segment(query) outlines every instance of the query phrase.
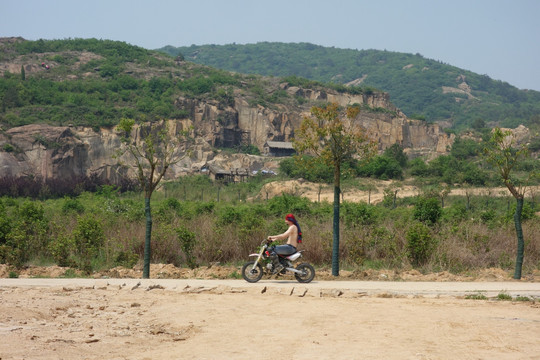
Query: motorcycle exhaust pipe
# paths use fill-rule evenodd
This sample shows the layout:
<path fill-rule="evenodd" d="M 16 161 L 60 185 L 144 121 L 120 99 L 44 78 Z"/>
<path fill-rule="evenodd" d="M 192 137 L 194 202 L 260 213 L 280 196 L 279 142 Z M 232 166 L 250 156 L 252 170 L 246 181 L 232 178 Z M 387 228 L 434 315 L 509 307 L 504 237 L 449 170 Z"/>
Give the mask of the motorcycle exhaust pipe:
<path fill-rule="evenodd" d="M 286 270 L 289 271 L 299 274 L 303 274 L 303 272 L 294 268 L 290 267 L 287 267 Z"/>

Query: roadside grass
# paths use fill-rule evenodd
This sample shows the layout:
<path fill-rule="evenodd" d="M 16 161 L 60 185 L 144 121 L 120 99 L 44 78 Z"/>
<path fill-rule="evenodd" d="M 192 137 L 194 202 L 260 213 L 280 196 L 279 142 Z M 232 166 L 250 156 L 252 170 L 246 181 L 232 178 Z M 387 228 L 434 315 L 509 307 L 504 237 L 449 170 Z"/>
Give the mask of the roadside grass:
<path fill-rule="evenodd" d="M 504 301 L 512 301 L 512 296 L 506 293 L 502 292 L 497 295 L 497 300 Z"/>
<path fill-rule="evenodd" d="M 481 293 L 478 293 L 474 294 L 470 294 L 465 296 L 465 299 L 470 300 L 488 300 L 488 297 Z"/>

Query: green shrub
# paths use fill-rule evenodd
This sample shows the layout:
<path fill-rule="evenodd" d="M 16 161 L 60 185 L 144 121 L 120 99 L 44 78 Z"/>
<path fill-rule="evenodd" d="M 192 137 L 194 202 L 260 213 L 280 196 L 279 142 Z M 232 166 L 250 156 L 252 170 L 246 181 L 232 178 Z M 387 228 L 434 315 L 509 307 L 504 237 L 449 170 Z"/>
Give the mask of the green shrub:
<path fill-rule="evenodd" d="M 374 157 L 370 162 L 358 169 L 358 175 L 365 177 L 371 177 L 380 179 L 384 180 L 393 179 L 403 179 L 403 171 L 400 165 L 396 159 L 384 155 Z"/>
<path fill-rule="evenodd" d="M 453 223 L 458 223 L 464 220 L 468 217 L 468 213 L 465 204 L 461 203 L 452 203 L 450 207 L 446 207 L 443 211 L 442 218 L 443 216 L 444 220 L 449 221 Z"/>
<path fill-rule="evenodd" d="M 240 222 L 242 218 L 242 212 L 243 212 L 242 208 L 236 206 L 228 205 L 221 208 L 218 212 L 218 218 L 216 223 L 220 225 L 226 225 Z"/>
<path fill-rule="evenodd" d="M 196 244 L 196 234 L 189 230 L 184 226 L 178 226 L 175 230 L 180 243 L 181 248 L 184 253 L 186 260 L 188 266 L 193 269 L 197 267 L 196 257 L 193 252 Z"/>
<path fill-rule="evenodd" d="M 136 201 L 132 199 L 128 199 L 112 198 L 110 199 L 106 198 L 103 204 L 103 210 L 114 215 L 118 214 L 124 216 L 130 221 L 138 221 L 144 219 L 144 203 L 141 201 Z"/>
<path fill-rule="evenodd" d="M 333 180 L 333 169 L 329 166 L 320 158 L 315 158 L 304 155 L 299 157 L 290 157 L 281 161 L 279 165 L 279 172 L 285 174 L 292 178 L 303 178 L 312 182 L 318 182 L 331 183 Z M 344 165 L 344 168 L 350 164 Z"/>
<path fill-rule="evenodd" d="M 257 216 L 254 210 L 250 208 L 245 214 L 242 219 L 237 228 L 239 239 L 242 243 L 249 243 L 249 239 L 262 237 L 266 236 L 262 232 L 264 228 L 265 222 L 262 216 Z"/>
<path fill-rule="evenodd" d="M 44 209 L 42 203 L 37 202 L 28 200 L 25 200 L 21 205 L 18 212 L 20 220 L 27 224 L 31 224 L 45 220 L 44 219 Z"/>
<path fill-rule="evenodd" d="M 438 221 L 442 214 L 442 209 L 438 199 L 431 197 L 428 198 L 424 197 L 419 197 L 416 202 L 414 209 L 413 215 L 414 219 L 429 224 L 433 224 Z"/>
<path fill-rule="evenodd" d="M 164 221 L 171 222 L 171 217 L 175 214 L 179 215 L 183 209 L 182 203 L 175 198 L 167 198 L 166 200 L 161 202 L 153 209 L 153 214 L 157 217 L 155 218 Z"/>
<path fill-rule="evenodd" d="M 280 234 L 286 231 L 287 230 L 287 226 L 285 222 L 284 223 L 284 218 L 278 218 L 280 219 L 275 219 L 267 223 L 266 224 L 266 234 L 264 235 L 275 235 Z"/>
<path fill-rule="evenodd" d="M 24 250 L 20 248 L 8 245 L 0 245 L 0 263 L 10 264 L 20 269 L 24 264 L 26 257 Z"/>
<path fill-rule="evenodd" d="M 128 200 L 124 200 L 117 198 L 107 198 L 104 202 L 104 210 L 113 214 L 123 214 L 127 213 L 130 209 L 131 205 L 133 204 L 132 201 Z"/>
<path fill-rule="evenodd" d="M 114 264 L 117 266 L 122 266 L 127 268 L 131 268 L 138 262 L 139 258 L 137 254 L 132 251 L 119 251 L 116 255 L 114 259 Z"/>
<path fill-rule="evenodd" d="M 212 213 L 215 207 L 216 203 L 212 201 L 208 201 L 210 202 L 196 202 L 195 205 L 195 214 L 198 215 L 207 214 Z"/>
<path fill-rule="evenodd" d="M 285 215 L 292 212 L 295 216 L 299 215 L 310 214 L 310 200 L 306 198 L 287 194 L 283 194 L 282 196 L 278 196 L 274 197 L 268 201 L 268 207 L 270 211 L 273 215 L 286 217 Z"/>
<path fill-rule="evenodd" d="M 417 158 L 410 161 L 409 166 L 410 171 L 411 175 L 420 177 L 424 177 L 429 176 L 429 170 L 428 166 L 425 162 L 425 161 L 420 158 Z"/>
<path fill-rule="evenodd" d="M 480 214 L 480 218 L 483 223 L 487 223 L 495 219 L 496 218 L 496 214 L 495 210 L 491 209 L 489 209 L 484 211 Z"/>
<path fill-rule="evenodd" d="M 75 265 L 71 257 L 75 250 L 75 244 L 73 238 L 68 236 L 63 235 L 59 235 L 49 243 L 48 248 L 50 253 L 53 257 L 57 265 L 62 267 L 71 266 Z"/>
<path fill-rule="evenodd" d="M 365 245 L 363 239 L 359 237 L 351 237 L 346 239 L 347 257 L 350 263 L 355 264 L 363 264 L 366 259 Z"/>
<path fill-rule="evenodd" d="M 421 222 L 416 222 L 411 225 L 406 234 L 407 246 L 409 258 L 412 264 L 416 266 L 423 266 L 429 259 L 434 250 L 436 241 L 432 236 L 429 228 Z"/>
<path fill-rule="evenodd" d="M 100 185 L 96 192 L 96 195 L 101 196 L 105 198 L 112 198 L 118 195 L 119 190 L 117 186 L 109 185 Z"/>
<path fill-rule="evenodd" d="M 86 272 L 91 272 L 92 268 L 91 264 L 92 258 L 97 255 L 105 239 L 103 228 L 100 222 L 92 215 L 85 215 L 78 218 L 78 222 L 72 234 L 78 257 L 78 262 L 77 264 L 80 269 Z"/>
<path fill-rule="evenodd" d="M 403 168 L 407 166 L 408 160 L 408 159 L 407 155 L 403 152 L 403 147 L 396 143 L 384 150 L 384 156 L 391 158 L 397 161 L 399 165 L 399 166 Z"/>
<path fill-rule="evenodd" d="M 39 253 L 47 244 L 48 221 L 44 215 L 44 209 L 42 203 L 25 200 L 20 206 L 15 208 L 12 216 L 6 218 L 6 214 L 0 212 L 0 245 L 4 241 L 6 248 L 4 250 L 4 261 L 20 267 L 33 256 Z"/>
<path fill-rule="evenodd" d="M 341 207 L 341 216 L 345 224 L 350 227 L 355 227 L 359 225 L 366 225 L 373 224 L 376 220 L 376 208 L 363 202 L 358 203 L 344 202 Z"/>
<path fill-rule="evenodd" d="M 535 211 L 529 202 L 524 202 L 522 209 L 521 218 L 522 221 L 526 221 L 532 219 L 536 217 Z M 513 218 L 516 210 L 516 204 L 515 201 L 510 210 L 510 211 L 507 212 L 506 217 L 506 221 L 509 222 L 514 222 Z"/>
<path fill-rule="evenodd" d="M 481 169 L 474 163 L 468 163 L 464 164 L 463 168 L 462 183 L 464 183 L 476 186 L 482 186 L 486 184 L 489 180 L 489 176 L 487 172 Z M 456 182 L 458 181 L 453 181 Z"/>
<path fill-rule="evenodd" d="M 74 198 L 70 198 L 66 197 L 62 206 L 62 212 L 65 214 L 72 212 L 76 213 L 81 214 L 85 211 L 85 209 L 81 202 L 78 199 Z"/>
<path fill-rule="evenodd" d="M 182 205 L 179 200 L 178 200 L 175 198 L 168 198 L 164 201 L 163 206 L 166 208 L 172 209 L 176 211 L 180 211 L 182 207 Z"/>
<path fill-rule="evenodd" d="M 0 203 L 0 244 L 2 244 L 6 243 L 8 234 L 11 232 L 11 226 L 12 228 L 11 220 L 8 216 L 3 208 Z"/>
<path fill-rule="evenodd" d="M 366 254 L 372 259 L 385 259 L 389 263 L 398 258 L 398 249 L 394 233 L 387 228 L 382 226 L 372 227 L 366 239 Z"/>
<path fill-rule="evenodd" d="M 464 139 L 457 137 L 452 145 L 450 155 L 460 160 L 463 160 L 477 156 L 481 151 L 481 144 L 471 139 Z"/>

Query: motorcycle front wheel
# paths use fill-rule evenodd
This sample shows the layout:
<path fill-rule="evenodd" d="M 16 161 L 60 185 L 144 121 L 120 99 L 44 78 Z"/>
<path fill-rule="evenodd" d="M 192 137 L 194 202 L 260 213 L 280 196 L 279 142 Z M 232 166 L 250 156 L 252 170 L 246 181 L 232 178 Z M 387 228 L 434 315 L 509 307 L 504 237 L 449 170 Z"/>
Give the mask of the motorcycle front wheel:
<path fill-rule="evenodd" d="M 248 282 L 253 283 L 257 282 L 262 278 L 263 274 L 263 270 L 261 265 L 257 263 L 254 269 L 253 266 L 255 262 L 255 261 L 252 261 L 245 263 L 242 268 L 242 277 Z"/>
<path fill-rule="evenodd" d="M 302 263 L 295 268 L 303 273 L 300 273 L 302 274 L 296 273 L 294 274 L 297 281 L 301 283 L 308 283 L 312 281 L 315 275 L 315 271 L 312 265 L 311 265 L 307 263 Z"/>

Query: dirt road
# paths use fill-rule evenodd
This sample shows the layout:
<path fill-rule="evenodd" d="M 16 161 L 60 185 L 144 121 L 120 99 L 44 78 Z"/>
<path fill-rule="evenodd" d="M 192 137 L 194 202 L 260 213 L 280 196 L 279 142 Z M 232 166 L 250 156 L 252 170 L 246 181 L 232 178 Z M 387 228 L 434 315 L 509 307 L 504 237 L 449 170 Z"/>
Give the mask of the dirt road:
<path fill-rule="evenodd" d="M 308 284 L 302 284 L 290 279 L 278 280 L 264 279 L 252 285 L 242 280 L 155 279 L 103 279 L 77 278 L 73 279 L 57 278 L 42 279 L 38 278 L 26 278 L 12 279 L 0 278 L 0 288 L 7 287 L 71 287 L 94 288 L 110 287 L 127 288 L 138 287 L 147 288 L 154 287 L 172 291 L 189 291 L 198 293 L 207 292 L 212 293 L 226 290 L 230 292 L 269 293 L 292 294 L 302 291 L 306 297 L 317 297 L 326 296 L 331 293 L 341 294 L 337 297 L 375 296 L 402 297 L 462 297 L 473 294 L 483 294 L 487 297 L 495 297 L 502 292 L 512 296 L 524 296 L 540 299 L 540 283 L 520 281 L 474 282 L 450 282 L 413 281 L 407 282 L 377 281 L 314 281 Z"/>
<path fill-rule="evenodd" d="M 493 298 L 502 293 L 515 297 L 519 295 L 535 299 L 540 298 L 540 284 L 531 282 L 398 282 L 318 281 L 304 285 L 289 281 L 264 280 L 256 284 L 249 284 L 241 280 L 38 279 L 0 279 L 0 359 L 7 359 L 329 359 L 540 359 L 540 343 L 537 338 L 540 327 L 540 307 L 537 301 L 498 301 Z M 465 294 L 484 294 L 489 300 L 464 300 Z"/>
<path fill-rule="evenodd" d="M 286 181 L 278 181 L 267 183 L 261 190 L 258 197 L 263 199 L 281 195 L 284 193 L 305 197 L 313 201 L 333 201 L 333 186 L 324 186 L 320 188 L 318 184 L 305 181 L 292 180 Z M 364 202 L 374 204 L 381 202 L 384 197 L 384 189 L 389 188 L 397 184 L 395 181 L 369 180 L 374 189 L 371 192 L 353 189 L 342 188 L 343 193 L 343 199 L 349 202 Z M 506 187 L 495 187 L 491 188 L 452 188 L 447 196 L 466 196 L 467 194 L 475 196 L 505 197 L 511 197 L 511 195 Z M 418 187 L 412 185 L 398 184 L 393 191 L 397 190 L 396 196 L 399 198 L 414 197 L 422 193 Z M 529 197 L 540 192 L 540 186 L 530 186 L 527 190 L 526 196 Z"/>

